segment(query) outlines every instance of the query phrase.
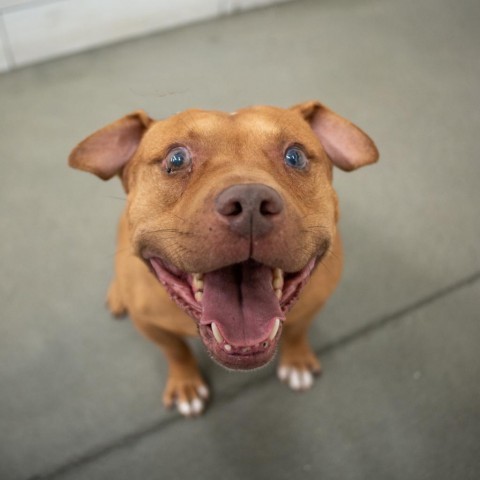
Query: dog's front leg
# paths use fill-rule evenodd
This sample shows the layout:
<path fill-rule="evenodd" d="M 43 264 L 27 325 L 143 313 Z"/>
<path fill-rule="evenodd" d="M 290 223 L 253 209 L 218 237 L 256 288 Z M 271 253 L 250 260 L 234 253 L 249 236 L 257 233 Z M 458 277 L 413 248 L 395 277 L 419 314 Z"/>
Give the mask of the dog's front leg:
<path fill-rule="evenodd" d="M 142 332 L 146 336 L 157 344 L 162 350 L 167 358 L 168 362 L 169 370 L 167 382 L 163 396 L 163 402 L 166 407 L 170 408 L 175 405 L 181 414 L 188 417 L 196 416 L 202 413 L 209 395 L 209 390 L 200 372 L 196 362 L 186 342 L 180 337 L 149 323 L 135 321 L 136 325 Z"/>

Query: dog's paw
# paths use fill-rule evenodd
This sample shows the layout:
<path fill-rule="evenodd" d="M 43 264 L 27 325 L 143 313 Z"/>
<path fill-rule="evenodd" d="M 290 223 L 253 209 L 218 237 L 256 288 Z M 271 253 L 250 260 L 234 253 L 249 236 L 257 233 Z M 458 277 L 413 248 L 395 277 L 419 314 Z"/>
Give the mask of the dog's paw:
<path fill-rule="evenodd" d="M 293 391 L 304 391 L 310 389 L 313 385 L 315 376 L 318 376 L 321 372 L 321 365 L 315 353 L 314 353 L 306 340 L 299 342 L 290 342 L 287 337 L 282 347 L 279 365 L 277 372 L 278 378 L 289 386 Z"/>
<path fill-rule="evenodd" d="M 292 390 L 297 391 L 304 391 L 309 389 L 313 386 L 314 380 L 314 374 L 310 370 L 306 369 L 298 369 L 300 368 L 285 366 L 285 365 L 279 367 L 277 371 L 278 378 L 284 383 L 286 383 Z"/>
<path fill-rule="evenodd" d="M 109 290 L 108 288 L 106 303 L 109 310 L 114 317 L 118 319 L 124 317 L 127 313 L 127 308 L 123 302 L 115 280 L 110 284 Z"/>
<path fill-rule="evenodd" d="M 210 395 L 209 390 L 201 378 L 181 380 L 179 379 L 169 378 L 163 397 L 163 404 L 168 408 L 176 407 L 179 413 L 186 417 L 194 417 L 202 414 L 205 409 L 207 401 Z"/>
<path fill-rule="evenodd" d="M 287 384 L 293 391 L 304 391 L 310 389 L 313 385 L 314 381 L 314 377 L 320 375 L 321 371 L 321 366 L 319 361 L 313 353 L 307 354 L 295 359 L 282 360 L 277 370 L 278 377 L 282 382 Z"/>

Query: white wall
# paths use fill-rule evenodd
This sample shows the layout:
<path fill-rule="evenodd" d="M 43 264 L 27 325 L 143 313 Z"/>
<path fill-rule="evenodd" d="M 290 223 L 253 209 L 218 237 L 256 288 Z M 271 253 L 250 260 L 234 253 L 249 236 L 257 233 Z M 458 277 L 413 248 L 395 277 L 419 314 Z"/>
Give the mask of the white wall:
<path fill-rule="evenodd" d="M 88 49 L 101 45 L 222 15 L 259 6 L 288 1 L 290 0 L 0 0 L 0 71 L 5 71 L 13 68 Z"/>

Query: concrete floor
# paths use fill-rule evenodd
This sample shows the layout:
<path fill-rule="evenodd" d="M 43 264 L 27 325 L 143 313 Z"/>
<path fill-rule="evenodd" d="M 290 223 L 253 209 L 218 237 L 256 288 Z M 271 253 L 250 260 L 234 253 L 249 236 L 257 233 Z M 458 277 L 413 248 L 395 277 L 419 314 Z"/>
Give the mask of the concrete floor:
<path fill-rule="evenodd" d="M 480 164 L 478 159 L 480 60 L 480 3 L 475 0 L 327 0 L 293 3 L 218 20 L 82 54 L 0 76 L 0 243 L 2 320 L 0 324 L 0 479 L 242 479 L 480 479 Z M 364 128 L 376 140 L 382 155 L 380 164 L 351 174 L 337 173 L 336 184 L 340 197 L 347 259 L 343 283 L 312 330 L 312 341 L 323 362 L 325 374 L 309 394 L 294 394 L 276 381 L 273 365 L 252 374 L 230 374 L 212 363 L 196 343 L 202 368 L 216 393 L 207 414 L 189 422 L 162 408 L 160 398 L 166 371 L 160 352 L 135 332 L 130 322 L 113 322 L 104 307 L 104 295 L 111 275 L 116 221 L 123 204 L 119 182 L 105 182 L 65 167 L 69 149 L 90 132 L 129 111 L 141 107 L 157 118 L 191 107 L 231 110 L 257 102 L 285 106 L 316 97 Z"/>

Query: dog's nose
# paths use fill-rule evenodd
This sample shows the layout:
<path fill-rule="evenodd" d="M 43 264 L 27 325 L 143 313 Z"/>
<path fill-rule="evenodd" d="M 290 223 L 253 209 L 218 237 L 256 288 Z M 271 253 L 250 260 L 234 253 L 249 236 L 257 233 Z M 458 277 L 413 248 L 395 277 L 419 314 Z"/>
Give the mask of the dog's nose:
<path fill-rule="evenodd" d="M 220 215 L 223 220 L 227 222 L 231 230 L 243 237 L 247 237 L 258 238 L 267 234 L 273 227 L 276 219 L 278 219 L 283 211 L 283 201 L 279 194 L 272 188 L 262 184 L 240 184 L 229 187 L 221 192 L 217 197 L 215 201 L 216 210 Z"/>

